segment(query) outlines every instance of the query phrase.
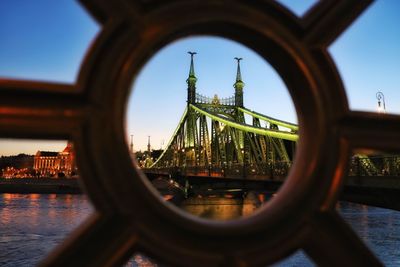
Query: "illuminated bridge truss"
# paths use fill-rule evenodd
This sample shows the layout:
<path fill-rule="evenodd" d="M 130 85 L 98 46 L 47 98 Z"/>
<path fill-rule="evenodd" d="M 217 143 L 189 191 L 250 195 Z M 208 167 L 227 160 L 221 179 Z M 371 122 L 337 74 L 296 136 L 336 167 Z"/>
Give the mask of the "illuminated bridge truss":
<path fill-rule="evenodd" d="M 245 108 L 243 104 L 243 92 L 244 84 L 241 73 L 240 66 L 241 58 L 237 58 L 237 70 L 234 96 L 226 98 L 209 97 L 196 93 L 196 85 L 197 79 L 195 75 L 193 59 L 195 52 L 188 52 L 191 56 L 191 61 L 188 79 L 186 81 L 188 85 L 188 91 L 187 106 L 181 119 L 166 148 L 153 165 L 146 167 L 152 169 L 169 168 L 192 169 L 197 174 L 207 169 L 209 174 L 217 172 L 224 177 L 228 171 L 236 175 L 259 175 L 273 177 L 285 177 L 292 163 L 298 138 L 298 125 L 276 119 Z M 356 155 L 350 162 L 349 172 L 364 173 L 371 176 L 392 170 L 393 160 L 376 161 L 365 155 Z"/>
<path fill-rule="evenodd" d="M 298 138 L 298 125 L 273 118 L 242 107 L 237 107 L 232 99 L 228 98 L 221 103 L 217 97 L 212 98 L 196 95 L 196 103 L 188 105 L 165 150 L 150 168 L 169 168 L 177 167 L 181 168 L 204 167 L 209 170 L 220 172 L 231 170 L 232 174 L 250 175 L 257 174 L 280 177 L 286 176 L 292 163 Z M 385 174 L 399 173 L 392 165 L 396 165 L 392 157 L 381 157 L 371 158 L 365 155 L 358 154 L 350 160 L 349 175 L 375 176 Z M 196 169 L 197 173 L 205 168 Z M 246 123 L 251 120 L 251 124 Z M 248 170 L 243 169 L 247 166 Z"/>
<path fill-rule="evenodd" d="M 213 101 L 204 101 L 188 105 L 173 135 L 164 151 L 152 167 L 160 168 L 167 167 L 190 167 L 197 166 L 230 167 L 237 165 L 246 165 L 263 166 L 279 162 L 289 167 L 293 159 L 295 146 L 298 136 L 298 126 L 294 124 L 275 119 L 232 104 L 220 103 L 218 98 L 214 97 Z M 251 124 L 245 123 L 251 119 Z"/>

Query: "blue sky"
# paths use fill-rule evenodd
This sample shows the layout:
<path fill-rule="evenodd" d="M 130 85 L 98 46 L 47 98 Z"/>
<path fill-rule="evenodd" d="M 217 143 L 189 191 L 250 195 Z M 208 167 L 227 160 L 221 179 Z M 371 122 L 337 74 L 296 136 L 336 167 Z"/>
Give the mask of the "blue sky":
<path fill-rule="evenodd" d="M 147 142 L 147 135 L 152 135 L 152 147 L 159 148 L 163 140 L 167 142 L 183 111 L 186 103 L 186 81 L 189 64 L 189 57 L 186 52 L 192 50 L 199 52 L 194 61 L 198 81 L 198 92 L 210 96 L 217 94 L 223 97 L 232 96 L 236 69 L 234 57 L 239 56 L 245 58 L 242 62 L 242 71 L 244 83 L 245 105 L 249 108 L 271 116 L 290 121 L 296 122 L 296 117 L 290 97 L 278 74 L 262 59 L 250 50 L 239 44 L 219 38 L 196 37 L 177 41 L 164 48 L 150 60 L 134 83 L 134 88 L 127 115 L 127 135 L 134 134 L 135 149 L 143 149 Z M 73 83 L 76 79 L 83 56 L 100 29 L 96 23 L 77 2 L 66 0 L 17 0 L 1 0 L 0 8 L 0 77 L 20 79 L 29 79 Z M 377 102 L 375 95 L 379 89 L 385 96 L 387 112 L 400 114 L 400 16 L 400 0 L 377 0 L 329 49 L 343 78 L 351 109 L 376 112 Z M 0 155 L 16 154 L 20 152 L 33 154 L 38 150 L 61 150 L 66 142 L 34 142 L 2 139 L 0 143 Z M 282 3 L 290 7 L 300 17 L 314 1 L 281 0 Z"/>

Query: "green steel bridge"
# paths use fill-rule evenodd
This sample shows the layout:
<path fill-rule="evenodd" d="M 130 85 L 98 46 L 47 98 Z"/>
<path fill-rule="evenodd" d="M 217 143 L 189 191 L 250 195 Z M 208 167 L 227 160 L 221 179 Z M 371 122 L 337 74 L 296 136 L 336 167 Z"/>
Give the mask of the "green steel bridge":
<path fill-rule="evenodd" d="M 243 100 L 243 92 L 244 84 L 241 73 L 240 64 L 241 58 L 235 58 L 237 62 L 236 80 L 233 86 L 235 90 L 234 95 L 227 98 L 209 97 L 196 93 L 196 79 L 194 67 L 194 58 L 195 52 L 188 52 L 191 57 L 189 74 L 187 80 L 187 106 L 166 148 L 157 160 L 149 165 L 144 169 L 147 174 L 173 174 L 178 173 L 185 176 L 196 176 L 252 179 L 284 179 L 287 175 L 293 160 L 298 139 L 298 125 L 255 112 L 245 107 Z M 386 157 L 378 157 L 372 158 L 365 155 L 358 154 L 350 160 L 350 175 L 377 176 L 396 172 L 400 163 L 400 158 Z"/>
<path fill-rule="evenodd" d="M 187 106 L 167 146 L 158 158 L 142 169 L 150 179 L 162 176 L 171 177 L 182 183 L 186 183 L 209 186 L 216 188 L 236 187 L 250 190 L 262 187 L 277 190 L 286 177 L 292 164 L 298 139 L 298 125 L 267 116 L 251 110 L 245 107 L 243 101 L 243 92 L 244 84 L 241 73 L 240 64 L 241 58 L 235 58 L 237 62 L 236 80 L 233 86 L 235 90 L 234 95 L 227 98 L 209 97 L 196 93 L 196 81 L 193 58 L 196 53 L 190 52 L 191 58 L 189 75 L 186 81 L 188 86 Z M 358 154 L 349 159 L 349 169 L 347 183 L 344 188 L 343 199 L 349 200 L 361 203 L 396 209 L 400 210 L 400 178 L 400 157 L 396 155 L 379 155 L 374 157 Z"/>
<path fill-rule="evenodd" d="M 257 174 L 263 169 L 270 168 L 274 165 L 279 165 L 281 170 L 288 169 L 292 162 L 298 136 L 298 125 L 270 117 L 250 110 L 245 107 L 243 101 L 243 92 L 244 84 L 241 73 L 240 66 L 241 58 L 237 58 L 237 69 L 236 80 L 234 84 L 235 93 L 232 97 L 220 98 L 216 95 L 212 97 L 207 97 L 196 93 L 196 85 L 197 79 L 195 75 L 193 58 L 196 53 L 190 51 L 191 59 L 189 75 L 187 79 L 188 89 L 187 106 L 177 127 L 165 150 L 149 169 L 164 169 L 178 167 L 195 170 L 199 173 L 205 171 L 209 175 L 210 170 L 218 169 L 226 171 L 231 170 L 242 173 L 245 165 Z M 251 123 L 246 122 L 251 119 Z"/>

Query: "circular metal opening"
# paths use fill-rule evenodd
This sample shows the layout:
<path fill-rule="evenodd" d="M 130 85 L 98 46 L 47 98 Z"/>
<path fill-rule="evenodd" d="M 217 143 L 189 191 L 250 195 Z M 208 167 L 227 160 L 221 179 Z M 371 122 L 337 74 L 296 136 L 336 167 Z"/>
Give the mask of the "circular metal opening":
<path fill-rule="evenodd" d="M 208 253 L 217 256 L 239 248 L 246 252 L 243 256 L 248 262 L 257 260 L 250 255 L 278 247 L 277 252 L 261 257 L 263 262 L 285 255 L 301 245 L 306 223 L 317 211 L 335 201 L 337 186 L 331 190 L 332 184 L 342 177 L 334 171 L 339 163 L 339 154 L 346 150 L 346 144 L 341 143 L 336 131 L 330 127 L 339 115 L 346 110 L 346 101 L 334 67 L 326 55 L 315 51 L 299 39 L 298 26 L 290 17 L 281 16 L 278 21 L 275 15 L 278 9 L 264 10 L 238 4 L 230 6 L 212 4 L 211 10 L 209 4 L 198 5 L 194 11 L 190 9 L 191 5 L 180 4 L 170 5 L 168 9 L 159 8 L 145 14 L 141 19 L 140 28 L 117 23 L 104 32 L 104 38 L 115 35 L 112 43 L 103 42 L 106 61 L 96 69 L 96 80 L 90 80 L 89 88 L 96 88 L 92 93 L 92 101 L 101 104 L 97 116 L 92 116 L 87 142 L 97 149 L 87 151 L 87 160 L 92 162 L 98 174 L 97 182 L 105 183 L 104 196 L 108 196 L 115 208 L 132 221 L 141 237 L 138 242 L 148 252 L 175 261 L 166 252 L 186 258 L 182 253 L 183 246 L 194 253 Z M 149 182 L 136 165 L 133 171 L 123 120 L 132 82 L 149 59 L 163 47 L 176 40 L 193 35 L 207 35 L 224 37 L 238 42 L 252 49 L 272 65 L 282 78 L 292 97 L 298 117 L 300 139 L 297 146 L 296 158 L 286 182 L 275 197 L 257 213 L 245 219 L 222 222 L 204 220 L 190 216 L 173 206 L 164 204 L 155 194 L 149 194 Z M 166 247 L 162 240 L 178 240 L 174 246 Z M 284 246 L 279 245 L 290 237 L 295 239 Z M 254 238 L 257 236 L 269 236 L 264 239 Z M 244 244 L 252 242 L 250 249 Z M 110 65 L 115 67 L 110 71 Z"/>
<path fill-rule="evenodd" d="M 137 160 L 136 165 L 140 167 L 154 187 L 166 202 L 173 204 L 193 215 L 208 219 L 219 220 L 229 220 L 248 216 L 263 206 L 272 198 L 287 176 L 295 156 L 298 128 L 296 114 L 291 100 L 282 81 L 275 71 L 259 56 L 249 49 L 235 42 L 215 37 L 193 37 L 172 43 L 162 49 L 146 64 L 132 87 L 133 93 L 129 100 L 127 120 L 127 135 L 131 154 Z M 190 49 L 198 51 L 185 53 Z"/>

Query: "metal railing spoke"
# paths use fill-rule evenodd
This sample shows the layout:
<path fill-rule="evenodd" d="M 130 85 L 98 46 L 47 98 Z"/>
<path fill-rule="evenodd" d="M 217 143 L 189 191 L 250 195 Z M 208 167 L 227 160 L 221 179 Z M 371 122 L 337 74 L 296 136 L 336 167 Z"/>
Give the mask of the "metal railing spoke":
<path fill-rule="evenodd" d="M 134 231 L 130 222 L 122 217 L 115 215 L 106 217 L 97 215 L 93 215 L 89 220 L 72 233 L 72 235 L 53 251 L 51 255 L 44 260 L 39 266 L 43 267 L 48 266 L 57 266 L 61 267 L 66 266 L 122 266 L 136 250 L 136 245 L 138 240 L 138 236 Z"/>
<path fill-rule="evenodd" d="M 382 265 L 372 252 L 368 248 L 359 238 L 349 225 L 347 225 L 339 215 L 334 211 L 327 211 L 316 214 L 309 226 L 310 227 L 309 236 L 304 247 L 306 252 L 315 262 L 318 266 L 382 266 Z"/>
<path fill-rule="evenodd" d="M 373 1 L 371 0 L 327 0 L 325 1 L 320 1 L 308 11 L 303 20 L 306 29 L 305 40 L 310 44 L 320 44 L 323 46 L 327 46 L 339 36 Z"/>
<path fill-rule="evenodd" d="M 62 138 L 72 135 L 80 126 L 83 121 L 88 117 L 90 108 L 88 103 L 75 88 L 71 85 L 41 82 L 5 80 L 0 80 L 0 134 L 5 137 L 25 137 L 30 138 L 34 137 L 53 138 Z"/>
<path fill-rule="evenodd" d="M 339 123 L 339 130 L 342 136 L 347 139 L 353 148 L 361 148 L 378 149 L 388 151 L 399 151 L 400 147 L 400 142 L 398 142 L 400 137 L 400 117 L 395 115 L 382 114 L 362 112 L 351 112 L 350 115 L 342 119 Z"/>

